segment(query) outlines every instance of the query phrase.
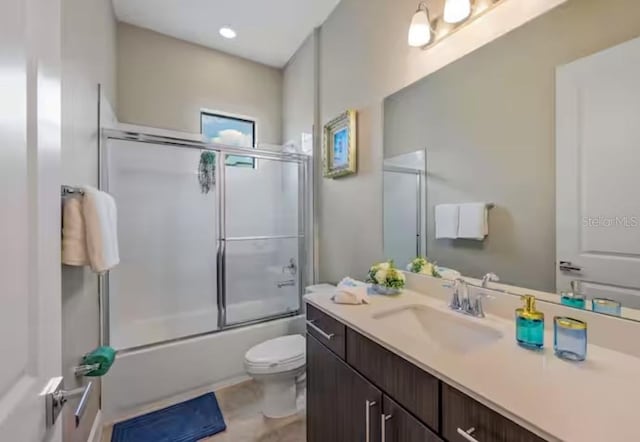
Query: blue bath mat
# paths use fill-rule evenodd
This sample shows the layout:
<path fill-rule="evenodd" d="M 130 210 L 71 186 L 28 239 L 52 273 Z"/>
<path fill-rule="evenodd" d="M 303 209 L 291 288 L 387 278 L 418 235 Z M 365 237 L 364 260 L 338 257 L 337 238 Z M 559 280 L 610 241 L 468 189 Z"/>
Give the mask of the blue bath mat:
<path fill-rule="evenodd" d="M 111 442 L 195 442 L 199 440 L 226 430 L 226 426 L 216 398 L 215 393 L 209 393 L 199 397 L 162 409 L 115 424 L 113 429 Z"/>

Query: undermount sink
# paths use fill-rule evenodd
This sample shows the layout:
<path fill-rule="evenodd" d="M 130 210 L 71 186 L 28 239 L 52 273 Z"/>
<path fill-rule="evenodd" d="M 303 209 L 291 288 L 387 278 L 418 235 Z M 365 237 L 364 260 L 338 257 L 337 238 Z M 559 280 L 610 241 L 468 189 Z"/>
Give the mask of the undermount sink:
<path fill-rule="evenodd" d="M 467 353 L 479 349 L 499 340 L 503 337 L 503 332 L 481 323 L 482 319 L 475 319 L 463 316 L 453 312 L 445 312 L 423 305 L 411 305 L 374 314 L 373 318 L 380 322 L 380 324 L 400 331 L 409 336 L 427 341 L 432 345 L 458 353 Z"/>

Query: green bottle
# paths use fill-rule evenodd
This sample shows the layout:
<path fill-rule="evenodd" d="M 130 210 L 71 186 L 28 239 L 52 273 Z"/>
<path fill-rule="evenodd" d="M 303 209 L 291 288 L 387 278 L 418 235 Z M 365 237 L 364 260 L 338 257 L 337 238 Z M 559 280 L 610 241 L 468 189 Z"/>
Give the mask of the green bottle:
<path fill-rule="evenodd" d="M 536 299 L 531 295 L 526 295 L 522 297 L 524 304 L 523 308 L 516 309 L 515 314 L 516 318 L 516 339 L 519 345 L 528 349 L 540 349 L 544 347 L 544 314 L 536 309 L 535 303 Z"/>

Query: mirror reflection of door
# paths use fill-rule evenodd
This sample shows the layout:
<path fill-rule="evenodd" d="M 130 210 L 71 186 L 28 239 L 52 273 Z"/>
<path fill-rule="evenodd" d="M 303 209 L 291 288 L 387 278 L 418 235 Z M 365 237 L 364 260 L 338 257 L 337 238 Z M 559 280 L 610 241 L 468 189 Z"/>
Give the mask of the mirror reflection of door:
<path fill-rule="evenodd" d="M 640 127 L 640 90 L 637 85 L 640 74 L 640 39 L 636 39 L 560 67 L 557 72 L 557 138 L 556 147 L 557 169 L 557 281 L 558 290 L 569 288 L 571 279 L 584 281 L 582 287 L 587 297 L 606 297 L 622 303 L 624 307 L 640 308 L 640 221 L 636 193 L 638 178 Z"/>
<path fill-rule="evenodd" d="M 425 176 L 426 164 L 425 151 L 422 150 L 384 160 L 384 194 L 383 199 L 384 225 L 384 247 L 385 259 L 393 260 L 399 268 L 406 268 L 410 261 L 417 256 L 426 255 L 426 218 L 425 214 L 426 200 L 426 183 Z"/>

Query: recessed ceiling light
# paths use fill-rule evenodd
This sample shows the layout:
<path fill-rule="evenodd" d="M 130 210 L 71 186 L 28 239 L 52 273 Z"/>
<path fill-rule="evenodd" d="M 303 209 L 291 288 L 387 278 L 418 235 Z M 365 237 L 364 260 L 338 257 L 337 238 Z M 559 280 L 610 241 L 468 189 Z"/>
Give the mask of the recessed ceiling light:
<path fill-rule="evenodd" d="M 219 31 L 220 35 L 224 37 L 224 38 L 231 39 L 235 38 L 237 35 L 235 31 L 232 28 L 228 27 L 221 27 Z"/>

